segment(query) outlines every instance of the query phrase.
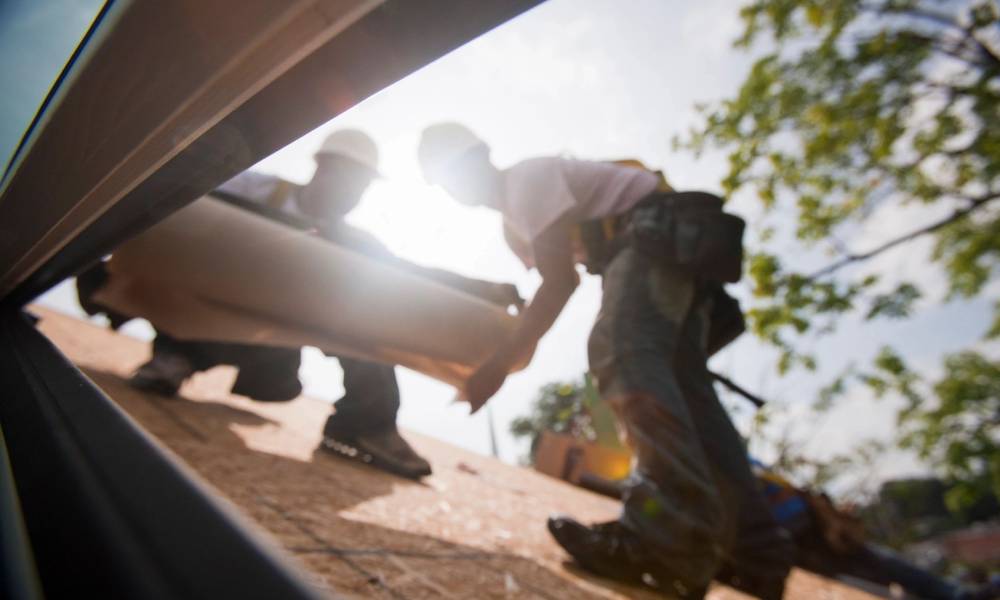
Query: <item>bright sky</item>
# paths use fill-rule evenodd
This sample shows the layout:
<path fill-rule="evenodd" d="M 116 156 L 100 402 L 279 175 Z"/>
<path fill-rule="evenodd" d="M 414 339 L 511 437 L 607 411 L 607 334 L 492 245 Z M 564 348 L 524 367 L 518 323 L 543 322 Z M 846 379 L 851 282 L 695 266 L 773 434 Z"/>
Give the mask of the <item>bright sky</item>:
<path fill-rule="evenodd" d="M 726 163 L 718 154 L 696 158 L 671 149 L 671 138 L 696 123 L 695 103 L 721 99 L 735 90 L 751 60 L 729 46 L 740 30 L 736 0 L 703 0 L 697 3 L 665 2 L 661 0 L 551 0 L 407 78 L 260 163 L 256 169 L 305 183 L 313 171 L 312 154 L 329 131 L 342 127 L 362 128 L 379 143 L 386 181 L 375 184 L 349 221 L 374 233 L 401 257 L 477 277 L 514 282 L 526 297 L 538 286 L 538 276 L 525 271 L 503 242 L 498 217 L 484 210 L 460 207 L 441 191 L 424 185 L 415 162 L 416 139 L 424 126 L 444 120 L 462 121 L 489 142 L 501 167 L 536 155 L 563 154 L 592 159 L 636 158 L 665 172 L 675 187 L 715 190 Z M 586 368 L 585 342 L 600 300 L 599 280 L 588 275 L 559 320 L 542 342 L 529 369 L 512 376 L 490 404 L 498 433 L 501 458 L 514 462 L 526 449 L 506 432 L 510 420 L 527 412 L 539 388 L 547 382 L 579 378 Z M 957 350 L 978 337 L 986 327 L 986 301 L 930 310 L 922 319 L 883 325 L 848 324 L 837 337 L 820 344 L 826 375 L 852 360 L 870 358 L 886 340 L 902 341 L 918 365 L 935 365 L 940 352 Z M 452 404 L 453 388 L 398 367 L 403 400 L 399 424 L 479 452 L 489 452 L 487 410 L 469 418 L 467 406 Z M 773 353 L 748 335 L 715 359 L 715 367 L 731 374 L 752 389 L 794 405 L 814 397 L 818 376 L 797 375 L 778 381 L 773 370 Z M 798 423 L 812 451 L 822 454 L 868 435 L 885 435 L 893 426 L 891 407 L 857 393 L 821 426 Z M 337 363 L 307 349 L 301 374 L 309 394 L 334 400 L 342 391 Z M 938 283 L 940 276 L 924 267 L 925 248 L 889 255 L 881 266 Z M 903 213 L 881 220 L 859 235 L 861 248 L 921 221 L 926 215 Z M 914 471 L 913 463 L 896 457 L 886 463 L 882 476 Z M 729 206 L 750 219 L 755 215 L 753 202 L 738 196 Z M 48 301 L 65 309 L 70 294 L 64 285 Z M 749 413 L 738 404 L 737 421 L 743 423 Z M 745 296 L 747 284 L 739 284 L 734 292 Z"/>
<path fill-rule="evenodd" d="M 682 165 L 670 152 L 671 137 L 693 118 L 692 106 L 697 97 L 716 97 L 733 86 L 726 74 L 731 58 L 726 42 L 737 33 L 736 23 L 728 14 L 731 2 L 705 3 L 699 11 L 686 11 L 656 0 L 621 3 L 552 0 L 405 79 L 261 163 L 259 169 L 305 182 L 312 173 L 311 154 L 331 129 L 354 126 L 369 132 L 381 147 L 383 170 L 390 180 L 375 185 L 350 221 L 377 234 L 396 254 L 416 262 L 446 268 L 472 276 L 514 282 L 526 297 L 538 286 L 537 273 L 527 273 L 503 243 L 498 216 L 486 210 L 461 207 L 438 189 L 424 185 L 414 158 L 419 132 L 427 125 L 444 120 L 462 121 L 487 140 L 500 167 L 535 155 L 568 154 L 583 158 L 638 158 L 651 165 L 667 167 L 672 180 L 681 186 L 711 186 L 717 174 L 685 158 Z M 514 461 L 526 450 L 506 433 L 509 420 L 526 413 L 539 388 L 547 382 L 579 378 L 586 369 L 586 339 L 600 303 L 599 279 L 588 276 L 551 332 L 543 340 L 529 369 L 512 376 L 491 403 L 503 458 Z M 400 424 L 482 452 L 489 452 L 487 412 L 469 418 L 467 407 L 450 404 L 454 390 L 418 374 L 399 369 L 403 399 Z M 302 373 L 310 391 L 326 396 L 339 394 L 339 379 L 317 353 L 309 353 Z M 680 82 L 700 79 L 698 90 Z M 715 31 L 717 40 L 705 35 L 706 30 Z"/>
<path fill-rule="evenodd" d="M 0 175 L 6 168 L 7 164 L 43 99 L 100 10 L 103 3 L 99 0 L 76 0 L 72 2 L 39 2 L 35 0 L 3 0 L 0 4 L 0 86 L 4 90 L 0 97 Z"/>

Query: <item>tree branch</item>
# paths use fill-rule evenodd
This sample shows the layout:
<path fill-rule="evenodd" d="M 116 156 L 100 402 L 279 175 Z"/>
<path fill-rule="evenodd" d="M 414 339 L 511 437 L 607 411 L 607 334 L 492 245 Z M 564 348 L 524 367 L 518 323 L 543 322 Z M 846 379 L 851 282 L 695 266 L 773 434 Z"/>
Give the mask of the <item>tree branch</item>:
<path fill-rule="evenodd" d="M 945 14 L 914 6 L 910 7 L 893 7 L 885 5 L 861 4 L 859 9 L 881 15 L 888 15 L 907 16 L 922 20 L 933 22 L 960 31 L 964 29 L 959 23 Z"/>
<path fill-rule="evenodd" d="M 916 18 L 935 22 L 960 32 L 964 38 L 963 43 L 967 42 L 973 44 L 973 50 L 976 50 L 985 57 L 994 70 L 1000 67 L 1000 55 L 986 43 L 978 37 L 974 22 L 964 26 L 957 21 L 944 14 L 914 7 L 909 9 L 899 10 L 883 10 L 882 13 L 902 14 Z"/>
<path fill-rule="evenodd" d="M 995 73 L 1000 71 L 1000 53 L 995 49 L 975 35 L 975 31 L 970 28 L 966 28 L 967 34 L 967 38 L 972 42 L 982 55 L 984 55 L 989 62 L 991 72 Z"/>
<path fill-rule="evenodd" d="M 964 25 L 958 20 L 949 15 L 918 6 L 901 7 L 863 3 L 859 5 L 860 10 L 880 16 L 887 16 L 908 17 L 918 21 L 923 21 L 943 27 L 945 32 L 952 32 L 962 35 L 962 47 L 967 42 L 972 44 L 972 50 L 978 52 L 988 63 L 984 63 L 964 55 L 952 48 L 950 49 L 938 44 L 933 44 L 933 49 L 969 63 L 993 70 L 1000 68 L 1000 58 L 996 50 L 979 38 L 973 23 Z M 910 32 L 924 38 L 927 41 L 936 38 L 914 32 Z"/>
<path fill-rule="evenodd" d="M 946 45 L 946 40 L 938 39 L 918 32 L 906 30 L 896 31 L 896 35 L 903 39 L 908 39 L 911 41 L 926 44 L 929 49 L 947 56 L 964 62 L 971 66 L 986 69 L 990 68 L 990 63 L 984 63 L 975 56 L 971 56 L 962 51 L 968 48 L 964 46 L 964 42 L 959 44 L 950 46 Z M 987 53 L 986 60 L 993 58 Z"/>
<path fill-rule="evenodd" d="M 831 264 L 807 276 L 806 281 L 812 281 L 827 276 L 840 269 L 854 263 L 870 259 L 890 249 L 924 235 L 932 233 L 965 217 L 993 200 L 1000 198 L 1000 191 L 973 199 L 970 204 L 963 208 L 957 209 L 949 216 L 923 227 L 888 241 L 866 252 L 855 254 L 850 254 Z"/>

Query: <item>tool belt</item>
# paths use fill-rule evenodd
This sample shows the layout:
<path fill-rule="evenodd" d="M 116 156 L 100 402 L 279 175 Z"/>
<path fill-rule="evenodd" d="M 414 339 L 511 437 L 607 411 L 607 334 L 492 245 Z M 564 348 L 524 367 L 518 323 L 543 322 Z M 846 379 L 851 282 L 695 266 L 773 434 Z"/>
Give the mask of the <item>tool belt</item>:
<path fill-rule="evenodd" d="M 704 282 L 699 291 L 712 299 L 709 331 L 707 338 L 707 355 L 714 355 L 745 332 L 746 324 L 739 302 L 725 291 L 723 283 L 740 280 L 743 258 L 742 239 L 745 223 L 738 217 L 722 212 L 722 199 L 711 194 L 695 192 L 656 191 L 641 201 L 631 210 L 621 215 L 581 223 L 576 233 L 585 253 L 587 271 L 599 275 L 620 250 L 632 243 L 641 252 L 669 264 L 679 266 Z"/>
<path fill-rule="evenodd" d="M 585 222 L 579 225 L 580 241 L 586 253 L 585 265 L 590 273 L 600 273 L 618 251 L 630 243 L 644 254 L 670 265 L 676 266 L 702 279 L 719 282 L 737 282 L 742 276 L 743 251 L 742 238 L 746 223 L 739 217 L 723 212 L 721 197 L 702 192 L 658 192 L 651 194 L 624 215 Z"/>

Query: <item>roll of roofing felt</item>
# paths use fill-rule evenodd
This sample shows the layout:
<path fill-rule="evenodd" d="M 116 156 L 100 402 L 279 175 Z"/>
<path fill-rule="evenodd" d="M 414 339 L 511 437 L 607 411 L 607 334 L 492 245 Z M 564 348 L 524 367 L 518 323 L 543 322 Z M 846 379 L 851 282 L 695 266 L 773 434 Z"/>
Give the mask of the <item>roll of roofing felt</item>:
<path fill-rule="evenodd" d="M 205 196 L 116 250 L 108 265 L 110 280 L 94 299 L 122 313 L 147 318 L 158 329 L 179 338 L 286 346 L 313 345 L 329 353 L 404 365 L 453 384 L 461 383 L 513 329 L 515 319 L 501 308 L 467 294 L 382 263 L 318 238 Z"/>

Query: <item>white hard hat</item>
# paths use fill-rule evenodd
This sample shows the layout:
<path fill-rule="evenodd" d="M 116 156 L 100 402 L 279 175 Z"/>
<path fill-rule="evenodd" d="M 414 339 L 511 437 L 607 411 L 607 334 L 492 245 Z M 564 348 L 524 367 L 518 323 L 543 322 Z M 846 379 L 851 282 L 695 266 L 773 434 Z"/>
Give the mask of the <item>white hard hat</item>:
<path fill-rule="evenodd" d="M 373 171 L 378 172 L 378 150 L 373 140 L 366 134 L 361 131 L 352 129 L 343 129 L 334 132 L 327 136 L 315 154 L 317 157 L 326 154 L 335 154 L 349 158 L 369 168 Z"/>
<path fill-rule="evenodd" d="M 418 147 L 418 161 L 422 169 L 425 179 L 430 183 L 435 183 L 438 175 L 451 163 L 474 148 L 481 147 L 487 147 L 485 143 L 468 128 L 458 123 L 446 122 L 429 126 L 422 132 Z"/>

